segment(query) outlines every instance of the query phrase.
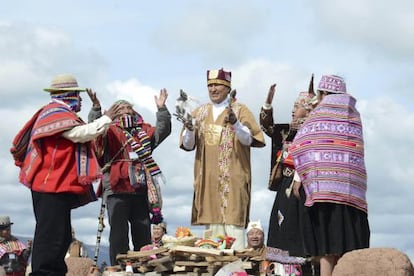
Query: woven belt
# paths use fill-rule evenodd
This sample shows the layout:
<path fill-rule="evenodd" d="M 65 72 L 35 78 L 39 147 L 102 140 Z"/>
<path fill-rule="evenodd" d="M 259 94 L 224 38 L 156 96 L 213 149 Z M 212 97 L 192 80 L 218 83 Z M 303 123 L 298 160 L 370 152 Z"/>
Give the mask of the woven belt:
<path fill-rule="evenodd" d="M 293 169 L 289 167 L 284 167 L 282 172 L 284 176 L 289 177 L 291 177 L 294 173 L 294 169 Z"/>

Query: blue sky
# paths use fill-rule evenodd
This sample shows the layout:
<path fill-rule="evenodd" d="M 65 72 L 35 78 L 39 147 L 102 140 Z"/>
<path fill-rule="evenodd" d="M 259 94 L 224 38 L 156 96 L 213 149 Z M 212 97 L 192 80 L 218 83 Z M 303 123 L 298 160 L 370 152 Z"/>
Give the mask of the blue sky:
<path fill-rule="evenodd" d="M 91 87 L 96 90 L 104 108 L 117 99 L 129 99 L 148 122 L 155 123 L 155 105 L 153 97 L 164 87 L 170 92 L 167 104 L 172 113 L 180 88 L 203 102 L 208 101 L 206 85 L 206 69 L 224 68 L 233 72 L 233 88 L 237 88 L 239 101 L 247 104 L 257 118 L 270 85 L 277 82 L 277 92 L 274 100 L 275 116 L 279 122 L 289 122 L 293 102 L 298 92 L 307 88 L 309 77 L 313 72 L 317 82 L 322 74 L 340 74 L 346 79 L 349 92 L 357 98 L 357 106 L 363 119 L 368 177 L 368 200 L 372 247 L 395 247 L 414 259 L 414 213 L 410 207 L 414 199 L 412 191 L 414 155 L 414 115 L 412 79 L 414 75 L 414 2 L 401 0 L 391 1 L 384 0 L 348 1 L 331 0 L 255 1 L 132 1 L 17 1 L 4 2 L 0 11 L 0 112 L 1 119 L 0 158 L 0 173 L 2 177 L 0 188 L 0 214 L 9 214 L 14 222 L 13 233 L 31 237 L 34 227 L 34 221 L 29 190 L 17 183 L 18 169 L 14 166 L 9 150 L 13 137 L 32 113 L 49 100 L 48 95 L 42 89 L 48 86 L 53 75 L 67 72 L 75 75 L 82 86 Z M 178 226 L 190 226 L 193 153 L 183 152 L 177 147 L 181 124 L 174 120 L 172 135 L 153 153 L 169 182 L 162 189 L 164 197 L 164 213 L 171 232 Z M 270 158 L 270 140 L 266 138 L 267 146 L 261 149 L 252 149 L 253 185 L 251 213 L 251 220 L 260 219 L 266 229 L 275 194 L 266 189 Z M 72 217 L 78 238 L 90 244 L 95 244 L 99 201 L 73 211 Z M 91 103 L 85 94 L 81 116 L 85 119 Z M 104 232 L 102 242 L 107 244 L 109 225 Z M 194 232 L 199 233 L 203 228 L 193 227 Z"/>

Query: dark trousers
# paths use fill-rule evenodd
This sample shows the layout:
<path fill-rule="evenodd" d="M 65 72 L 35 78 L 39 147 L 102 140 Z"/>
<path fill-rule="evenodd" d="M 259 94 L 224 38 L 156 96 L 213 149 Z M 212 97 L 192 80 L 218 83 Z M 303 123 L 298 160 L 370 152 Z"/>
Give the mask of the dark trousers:
<path fill-rule="evenodd" d="M 116 194 L 108 196 L 107 201 L 108 220 L 110 225 L 110 233 L 109 237 L 110 249 L 110 260 L 112 266 L 118 264 L 116 258 L 117 254 L 124 254 L 130 250 L 129 245 L 129 223 L 131 227 L 131 234 L 134 251 L 139 251 L 141 247 L 151 243 L 150 221 L 147 195 L 143 194 Z"/>
<path fill-rule="evenodd" d="M 39 275 L 46 276 L 64 276 L 67 271 L 67 267 L 64 258 L 72 239 L 71 228 L 71 209 L 77 195 L 67 194 L 41 193 L 32 191 L 33 208 L 36 221 L 35 235 L 34 235 L 32 255 L 32 272 L 30 275 L 35 276 Z"/>

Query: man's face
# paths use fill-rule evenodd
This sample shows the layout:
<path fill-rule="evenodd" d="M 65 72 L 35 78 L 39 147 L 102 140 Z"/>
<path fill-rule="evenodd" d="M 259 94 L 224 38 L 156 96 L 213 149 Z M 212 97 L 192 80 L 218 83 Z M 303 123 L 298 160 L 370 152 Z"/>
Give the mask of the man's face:
<path fill-rule="evenodd" d="M 295 104 L 292 110 L 292 118 L 291 125 L 293 128 L 297 128 L 299 123 L 298 122 L 303 118 L 307 117 L 309 112 L 300 104 L 295 103 Z"/>
<path fill-rule="evenodd" d="M 162 227 L 158 226 L 153 226 L 152 235 L 153 239 L 156 240 L 161 239 L 164 234 L 164 229 Z"/>
<path fill-rule="evenodd" d="M 9 239 L 11 236 L 11 226 L 2 226 L 0 229 L 0 237 L 7 239 Z"/>
<path fill-rule="evenodd" d="M 264 234 L 261 230 L 253 228 L 247 234 L 247 242 L 248 248 L 258 249 L 264 246 Z"/>
<path fill-rule="evenodd" d="M 220 84 L 209 84 L 208 87 L 209 96 L 211 101 L 214 103 L 218 104 L 222 102 L 226 99 L 229 92 L 230 92 L 230 88 L 224 85 Z"/>
<path fill-rule="evenodd" d="M 129 104 L 125 103 L 121 103 L 119 106 L 118 117 L 122 116 L 123 115 L 129 115 L 133 116 L 134 115 L 134 111 L 133 107 Z"/>

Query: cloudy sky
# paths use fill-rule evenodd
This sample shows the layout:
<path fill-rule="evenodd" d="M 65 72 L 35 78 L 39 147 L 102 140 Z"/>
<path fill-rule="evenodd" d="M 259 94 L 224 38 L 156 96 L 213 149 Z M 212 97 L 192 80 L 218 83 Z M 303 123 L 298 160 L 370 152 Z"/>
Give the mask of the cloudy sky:
<path fill-rule="evenodd" d="M 414 2 L 402 0 L 391 1 L 383 0 L 347 1 L 331 0 L 253 1 L 219 0 L 199 1 L 191 0 L 169 1 L 85 1 L 18 0 L 3 2 L 0 11 L 0 133 L 0 214 L 10 215 L 14 223 L 12 233 L 32 237 L 34 228 L 30 191 L 17 182 L 18 170 L 14 165 L 9 150 L 14 135 L 38 108 L 49 101 L 48 93 L 42 92 L 54 75 L 67 72 L 75 75 L 81 86 L 90 87 L 96 91 L 105 109 L 116 99 L 129 99 L 148 122 L 155 123 L 155 108 L 154 97 L 162 87 L 169 91 L 168 106 L 171 112 L 180 89 L 203 102 L 208 101 L 206 85 L 206 69 L 224 68 L 233 72 L 233 88 L 237 88 L 239 101 L 247 104 L 257 117 L 270 85 L 277 82 L 277 92 L 274 100 L 275 114 L 279 122 L 289 122 L 292 105 L 298 92 L 307 88 L 309 77 L 313 72 L 317 82 L 322 74 L 338 74 L 346 78 L 348 91 L 358 99 L 357 106 L 363 119 L 368 176 L 368 200 L 372 247 L 395 247 L 414 259 L 414 213 L 413 209 L 414 149 L 414 98 L 412 82 L 414 74 Z M 164 199 L 164 213 L 171 233 L 179 226 L 190 226 L 193 153 L 185 152 L 178 148 L 180 124 L 174 118 L 172 135 L 153 153 L 169 182 L 162 188 Z M 261 220 L 266 230 L 275 194 L 266 189 L 270 158 L 270 140 L 266 137 L 267 147 L 252 150 L 252 195 L 251 220 Z M 100 201 L 73 211 L 72 219 L 78 238 L 90 244 L 95 244 Z M 91 103 L 85 94 L 81 116 L 85 119 Z M 108 244 L 109 225 L 104 231 L 102 243 Z M 201 233 L 202 227 L 191 227 L 195 233 Z"/>

